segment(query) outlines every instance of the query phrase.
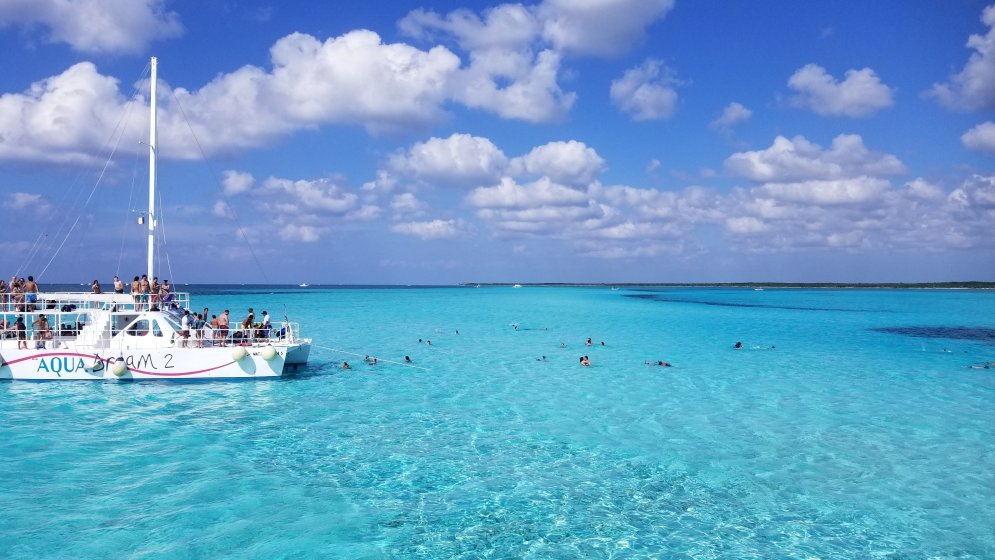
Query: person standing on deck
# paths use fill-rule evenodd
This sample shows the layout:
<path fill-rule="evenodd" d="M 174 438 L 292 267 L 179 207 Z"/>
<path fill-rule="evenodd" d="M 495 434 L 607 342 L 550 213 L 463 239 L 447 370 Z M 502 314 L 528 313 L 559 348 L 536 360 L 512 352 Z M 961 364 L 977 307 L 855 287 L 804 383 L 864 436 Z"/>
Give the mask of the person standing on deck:
<path fill-rule="evenodd" d="M 139 311 L 147 308 L 146 304 L 148 303 L 150 290 L 151 288 L 147 275 L 142 275 L 141 279 L 139 283 Z"/>
<path fill-rule="evenodd" d="M 253 338 L 253 332 L 252 332 L 254 324 L 254 315 L 253 308 L 249 307 L 248 310 L 248 314 L 241 324 L 242 332 L 243 337 Z"/>
<path fill-rule="evenodd" d="M 180 331 L 181 343 L 181 347 L 188 348 L 188 342 L 190 331 L 190 312 L 185 310 L 183 315 L 181 319 L 181 327 Z"/>
<path fill-rule="evenodd" d="M 26 326 L 22 316 L 18 316 L 16 319 L 13 327 L 18 341 L 18 349 L 28 349 L 26 337 Z"/>
<path fill-rule="evenodd" d="M 154 307 L 158 308 L 158 304 L 160 287 L 158 277 L 153 277 L 150 287 L 149 292 L 150 308 Z"/>
<path fill-rule="evenodd" d="M 135 308 L 137 311 L 140 298 L 140 281 L 138 276 L 135 276 L 133 280 L 130 285 L 130 290 L 134 300 Z"/>
<path fill-rule="evenodd" d="M 222 346 L 226 345 L 227 338 L 229 329 L 229 310 L 226 309 L 218 319 L 218 338 Z"/>
<path fill-rule="evenodd" d="M 24 283 L 25 300 L 28 305 L 26 307 L 26 311 L 33 311 L 37 300 L 38 286 L 33 277 L 29 275 L 27 282 Z"/>
<path fill-rule="evenodd" d="M 124 284 L 116 274 L 113 279 L 113 288 L 115 294 L 124 294 Z"/>
<path fill-rule="evenodd" d="M 10 286 L 10 294 L 9 298 L 11 310 L 17 312 L 24 312 L 24 300 L 25 296 L 23 292 L 23 284 L 16 277 L 12 279 Z"/>

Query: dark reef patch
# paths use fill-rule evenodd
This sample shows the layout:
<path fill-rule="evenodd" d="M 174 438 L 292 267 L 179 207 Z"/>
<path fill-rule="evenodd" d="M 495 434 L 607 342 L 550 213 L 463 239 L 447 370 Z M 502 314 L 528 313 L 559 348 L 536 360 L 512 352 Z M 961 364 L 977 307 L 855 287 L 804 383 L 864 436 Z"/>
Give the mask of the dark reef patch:
<path fill-rule="evenodd" d="M 983 327 L 948 327 L 940 326 L 914 327 L 883 327 L 870 329 L 871 331 L 921 338 L 967 340 L 980 342 L 995 345 L 995 328 Z"/>
<path fill-rule="evenodd" d="M 663 297 L 656 294 L 625 294 L 623 297 L 663 302 L 680 303 L 686 303 L 713 306 L 776 309 L 810 311 L 849 312 L 883 312 L 879 310 L 852 308 L 848 309 L 844 308 L 831 308 L 796 306 L 784 306 L 764 304 L 731 302 Z"/>

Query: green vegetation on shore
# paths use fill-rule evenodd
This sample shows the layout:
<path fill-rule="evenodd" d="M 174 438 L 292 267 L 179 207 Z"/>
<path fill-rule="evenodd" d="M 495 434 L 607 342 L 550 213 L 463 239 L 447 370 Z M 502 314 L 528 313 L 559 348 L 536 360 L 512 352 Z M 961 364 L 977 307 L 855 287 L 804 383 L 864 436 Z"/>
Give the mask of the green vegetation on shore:
<path fill-rule="evenodd" d="M 721 283 L 554 283 L 521 283 L 522 286 L 540 286 L 553 287 L 557 286 L 604 287 L 713 287 L 734 288 L 738 287 L 747 288 L 850 288 L 873 289 L 995 289 L 995 282 L 973 281 L 960 281 L 956 282 L 900 283 L 798 283 L 776 282 L 743 282 Z M 512 283 L 479 282 L 481 283 L 468 282 L 460 285 L 469 286 L 511 286 Z"/>

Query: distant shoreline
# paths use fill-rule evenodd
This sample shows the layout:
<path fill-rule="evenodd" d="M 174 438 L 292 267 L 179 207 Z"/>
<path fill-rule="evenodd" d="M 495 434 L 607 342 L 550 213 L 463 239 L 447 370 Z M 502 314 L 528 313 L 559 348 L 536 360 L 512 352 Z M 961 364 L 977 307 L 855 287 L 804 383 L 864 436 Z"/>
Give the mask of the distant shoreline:
<path fill-rule="evenodd" d="M 995 282 L 965 281 L 959 282 L 899 283 L 793 283 L 771 282 L 719 283 L 521 283 L 517 284 L 509 283 L 479 282 L 462 283 L 461 286 L 511 286 L 516 285 L 532 287 L 684 287 L 755 288 L 846 288 L 869 289 L 995 289 Z"/>

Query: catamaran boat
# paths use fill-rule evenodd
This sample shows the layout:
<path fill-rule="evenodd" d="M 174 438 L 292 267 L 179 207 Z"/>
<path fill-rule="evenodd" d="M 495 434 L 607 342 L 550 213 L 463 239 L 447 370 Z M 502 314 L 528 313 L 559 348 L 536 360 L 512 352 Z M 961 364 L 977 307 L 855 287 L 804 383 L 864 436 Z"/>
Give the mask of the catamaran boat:
<path fill-rule="evenodd" d="M 279 377 L 307 362 L 312 340 L 300 336 L 299 324 L 285 320 L 281 323 L 254 325 L 231 335 L 206 329 L 192 330 L 183 317 L 190 304 L 189 293 L 176 292 L 162 296 L 107 293 L 44 292 L 20 295 L 8 294 L 0 302 L 0 317 L 7 319 L 13 314 L 15 321 L 0 320 L 0 379 L 53 380 L 142 380 L 247 379 Z M 156 164 L 156 100 L 157 58 L 151 58 L 150 126 L 150 175 L 149 186 L 147 276 L 154 279 L 154 260 Z"/>

